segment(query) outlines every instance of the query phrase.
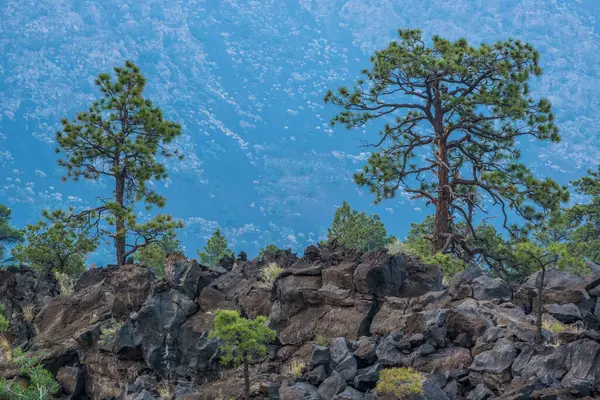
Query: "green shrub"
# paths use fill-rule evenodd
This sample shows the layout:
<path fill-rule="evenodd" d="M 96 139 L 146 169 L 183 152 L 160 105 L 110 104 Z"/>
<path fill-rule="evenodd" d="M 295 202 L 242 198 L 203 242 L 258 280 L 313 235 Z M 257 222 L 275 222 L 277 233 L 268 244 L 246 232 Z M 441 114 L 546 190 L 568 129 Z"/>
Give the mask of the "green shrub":
<path fill-rule="evenodd" d="M 380 372 L 380 376 L 376 386 L 376 392 L 379 397 L 386 399 L 407 399 L 414 395 L 423 394 L 423 385 L 425 378 L 421 373 L 409 368 L 392 368 L 383 370 Z"/>
<path fill-rule="evenodd" d="M 275 263 L 270 263 L 262 267 L 261 266 L 260 275 L 260 279 L 267 285 L 269 289 L 273 287 L 274 282 L 284 269 Z"/>
<path fill-rule="evenodd" d="M 4 354 L 6 359 L 10 361 L 12 357 L 11 347 L 9 342 L 7 338 L 2 334 L 7 331 L 10 327 L 10 322 L 5 315 L 5 310 L 4 305 L 0 302 L 0 349 Z"/>
<path fill-rule="evenodd" d="M 31 400 L 43 400 L 50 399 L 52 394 L 54 394 L 59 390 L 59 386 L 50 372 L 43 368 L 41 361 L 43 354 L 26 353 L 17 347 L 14 351 L 14 356 L 12 360 L 19 368 L 20 375 L 24 376 L 29 378 L 29 383 L 26 387 L 18 383 L 13 383 L 4 379 L 0 379 L 0 398 Z"/>
<path fill-rule="evenodd" d="M 5 310 L 4 306 L 1 302 L 0 305 L 0 333 L 8 331 L 10 327 L 10 323 L 8 319 L 5 315 Z"/>
<path fill-rule="evenodd" d="M 450 254 L 431 254 L 431 242 L 425 238 L 417 237 L 409 237 L 407 241 L 403 242 L 396 239 L 387 245 L 388 252 L 393 255 L 404 254 L 414 257 L 426 264 L 438 266 L 441 270 L 446 281 L 457 273 L 466 269 L 467 265 L 464 261 Z"/>

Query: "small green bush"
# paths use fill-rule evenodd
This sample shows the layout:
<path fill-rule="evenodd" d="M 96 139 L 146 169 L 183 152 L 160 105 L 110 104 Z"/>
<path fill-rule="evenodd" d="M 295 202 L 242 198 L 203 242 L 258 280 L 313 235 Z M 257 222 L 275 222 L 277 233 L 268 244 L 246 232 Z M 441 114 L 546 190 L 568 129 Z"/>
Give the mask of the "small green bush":
<path fill-rule="evenodd" d="M 450 254 L 440 254 L 442 253 L 431 254 L 431 244 L 427 239 L 421 238 L 412 238 L 404 242 L 397 239 L 386 245 L 388 252 L 393 255 L 397 255 L 401 253 L 417 258 L 422 262 L 426 264 L 438 266 L 441 270 L 442 274 L 446 281 L 457 273 L 466 269 L 467 265 L 464 261 Z"/>
<path fill-rule="evenodd" d="M 5 310 L 4 306 L 1 302 L 0 305 L 0 333 L 8 331 L 10 327 L 10 323 L 8 319 L 5 315 Z"/>
<path fill-rule="evenodd" d="M 12 359 L 12 355 L 10 343 L 3 333 L 8 331 L 10 327 L 10 322 L 5 315 L 5 310 L 4 305 L 0 302 L 0 349 L 4 354 L 5 358 L 9 361 Z"/>
<path fill-rule="evenodd" d="M 425 378 L 421 373 L 410 368 L 392 368 L 383 370 L 380 372 L 380 376 L 376 386 L 376 392 L 379 397 L 385 399 L 407 399 L 414 395 L 423 394 L 423 385 Z"/>
<path fill-rule="evenodd" d="M 261 266 L 260 274 L 260 278 L 269 288 L 269 289 L 273 287 L 274 282 L 279 275 L 284 269 L 275 263 L 270 263 L 262 267 Z"/>
<path fill-rule="evenodd" d="M 13 350 L 14 356 L 12 360 L 19 368 L 20 375 L 25 376 L 29 378 L 29 383 L 26 387 L 18 383 L 15 384 L 4 379 L 0 379 L 0 398 L 31 400 L 43 400 L 50 399 L 52 394 L 56 394 L 59 390 L 59 386 L 50 372 L 43 368 L 41 361 L 43 354 L 25 353 L 21 349 L 17 348 Z"/>

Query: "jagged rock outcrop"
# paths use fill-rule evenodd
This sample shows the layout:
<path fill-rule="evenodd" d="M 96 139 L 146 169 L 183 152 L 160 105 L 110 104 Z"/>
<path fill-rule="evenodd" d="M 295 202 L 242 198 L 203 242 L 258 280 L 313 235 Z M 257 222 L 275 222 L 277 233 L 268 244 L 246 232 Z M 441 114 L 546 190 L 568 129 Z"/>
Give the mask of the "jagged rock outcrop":
<path fill-rule="evenodd" d="M 35 330 L 31 321 L 34 314 L 48 301 L 59 294 L 57 284 L 51 276 L 47 276 L 40 280 L 36 279 L 34 272 L 24 267 L 20 268 L 11 267 L 6 269 L 0 269 L 0 302 L 4 306 L 6 315 L 11 323 L 12 328 L 9 334 L 9 338 L 14 345 L 19 346 L 26 345 L 31 338 L 35 335 Z M 0 362 L 2 359 L 2 355 L 0 355 Z"/>
<path fill-rule="evenodd" d="M 535 342 L 536 275 L 515 289 L 482 270 L 470 269 L 455 276 L 447 288 L 442 286 L 440 271 L 403 255 L 393 256 L 384 251 L 359 254 L 332 243 L 324 247 L 309 246 L 301 259 L 284 250 L 250 261 L 244 257 L 222 260 L 222 265 L 211 269 L 177 255 L 168 259 L 165 280 L 157 281 L 150 270 L 138 265 L 90 270 L 79 280 L 72 295 L 60 297 L 52 280 L 36 280 L 33 273 L 25 268 L 0 271 L 0 301 L 6 306 L 12 326 L 10 341 L 32 350 L 46 351 L 45 363 L 61 385 L 64 398 L 119 399 L 158 399 L 158 387 L 168 381 L 177 400 L 210 399 L 240 395 L 241 370 L 219 367 L 219 344 L 207 337 L 217 308 L 236 308 L 249 317 L 266 314 L 279 337 L 266 358 L 250 366 L 253 399 L 377 399 L 373 391 L 383 367 L 411 367 L 426 377 L 422 399 L 491 399 L 594 398 L 600 395 L 600 337 L 596 315 L 600 315 L 595 276 L 581 277 L 559 270 L 548 270 L 544 319 L 569 324 L 559 332 L 544 331 L 545 343 Z M 259 279 L 261 265 L 276 261 L 285 268 L 271 289 Z M 2 375 L 9 378 L 19 375 L 14 365 L 0 359 Z M 306 363 L 299 378 L 290 373 L 291 362 Z M 324 347 L 313 343 L 318 338 L 331 342 Z M 29 322 L 23 311 L 31 305 L 32 314 Z"/>
<path fill-rule="evenodd" d="M 347 372 L 343 380 L 347 386 L 362 393 L 360 398 L 370 399 L 381 367 L 409 367 L 421 372 L 427 377 L 423 399 L 469 399 L 590 398 L 600 393 L 599 334 L 596 330 L 584 330 L 578 324 L 575 332 L 545 333 L 548 340 L 545 344 L 535 343 L 534 317 L 511 302 L 512 294 L 508 286 L 487 275 L 484 271 L 467 270 L 454 278 L 447 290 L 409 299 L 387 297 L 384 305 L 376 315 L 371 328 L 373 336 L 360 338 L 347 346 L 351 348 L 362 348 L 369 344 L 375 355 L 367 363 L 361 353 L 352 355 L 362 368 Z M 588 294 L 583 286 L 568 288 L 569 292 L 561 297 L 557 282 L 578 282 L 579 278 L 563 271 L 553 271 L 553 301 L 561 302 L 562 315 L 578 315 L 579 309 L 571 302 L 576 298 L 583 300 L 576 304 L 585 307 Z M 322 382 L 328 382 L 323 391 L 320 387 L 309 388 L 305 383 L 302 387 L 306 393 L 327 391 L 323 398 L 336 398 L 346 386 L 330 384 L 339 381 L 339 372 L 334 371 Z M 343 340 L 335 339 L 331 346 L 339 347 Z M 518 290 L 527 290 L 531 279 Z"/>
<path fill-rule="evenodd" d="M 352 339 L 369 334 L 373 319 L 389 297 L 400 298 L 408 298 L 422 295 L 427 292 L 441 289 L 441 274 L 438 268 L 426 266 L 403 255 L 393 256 L 384 251 L 361 254 L 347 250 L 342 247 L 317 248 L 313 246 L 306 249 L 304 257 L 282 273 L 276 282 L 271 297 L 273 304 L 271 315 L 271 324 L 277 329 L 279 339 L 283 345 L 297 346 L 307 342 L 319 335 L 327 337 L 343 336 Z"/>

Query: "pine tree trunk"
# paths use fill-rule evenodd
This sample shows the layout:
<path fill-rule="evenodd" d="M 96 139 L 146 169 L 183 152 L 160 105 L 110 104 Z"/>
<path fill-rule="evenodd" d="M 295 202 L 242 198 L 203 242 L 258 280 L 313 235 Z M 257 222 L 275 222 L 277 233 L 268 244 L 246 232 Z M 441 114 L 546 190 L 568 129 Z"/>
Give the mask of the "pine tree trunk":
<path fill-rule="evenodd" d="M 249 400 L 250 396 L 250 391 L 249 374 L 249 370 L 248 359 L 244 357 L 244 398 L 245 400 Z"/>
<path fill-rule="evenodd" d="M 441 111 L 441 107 L 436 107 L 436 120 L 434 128 L 436 134 L 437 140 L 438 184 L 438 195 L 436 203 L 436 212 L 434 224 L 433 241 L 434 252 L 439 252 L 443 250 L 448 239 L 449 227 L 449 208 L 451 200 L 450 195 L 449 180 L 448 159 L 446 138 L 444 136 L 442 116 Z"/>
<path fill-rule="evenodd" d="M 545 274 L 545 267 L 542 267 L 538 288 L 538 299 L 537 310 L 536 333 L 536 339 L 539 343 L 543 343 L 542 328 L 542 317 L 543 297 L 543 293 Z"/>
<path fill-rule="evenodd" d="M 125 180 L 122 173 L 117 173 L 116 182 L 116 203 L 121 207 L 115 219 L 115 236 L 114 240 L 117 256 L 117 263 L 119 267 L 125 264 L 125 247 L 126 242 L 125 231 L 125 220 L 122 214 L 122 209 L 124 206 L 124 200 Z"/>

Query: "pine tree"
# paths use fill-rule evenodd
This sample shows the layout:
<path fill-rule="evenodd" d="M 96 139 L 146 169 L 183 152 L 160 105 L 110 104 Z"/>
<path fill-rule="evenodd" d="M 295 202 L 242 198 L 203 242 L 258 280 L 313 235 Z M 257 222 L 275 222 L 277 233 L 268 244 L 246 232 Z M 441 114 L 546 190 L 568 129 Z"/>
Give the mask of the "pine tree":
<path fill-rule="evenodd" d="M 434 35 L 431 47 L 425 43 L 419 30 L 399 30 L 400 40 L 379 51 L 371 58 L 372 68 L 363 70 L 366 79 L 360 79 L 354 89 L 340 88 L 336 93 L 328 92 L 324 101 L 344 108 L 333 120 L 331 125 L 342 124 L 349 129 L 361 127 L 374 120 L 394 120 L 384 126 L 377 141 L 372 145 L 375 149 L 363 171 L 354 175 L 357 185 L 369 187 L 376 196 L 376 203 L 395 196 L 399 190 L 436 207 L 432 239 L 434 253 L 443 252 L 453 243 L 463 243 L 466 237 L 452 228 L 462 220 L 473 235 L 475 214 L 489 212 L 484 196 L 500 211 L 504 228 L 516 235 L 517 226 L 509 223 L 509 216 L 514 213 L 523 220 L 534 223 L 544 217 L 541 208 L 556 207 L 568 197 L 568 192 L 550 179 L 538 180 L 526 166 L 518 162 L 520 155 L 515 142 L 522 137 L 555 142 L 560 140 L 550 103 L 546 99 L 534 100 L 529 93 L 529 77 L 540 75 L 539 54 L 531 45 L 513 39 L 473 48 L 463 39 L 452 42 Z"/>
<path fill-rule="evenodd" d="M 221 259 L 226 256 L 234 257 L 234 252 L 228 248 L 227 240 L 221 233 L 220 229 L 218 227 L 213 234 L 208 240 L 203 252 L 197 251 L 201 264 L 211 267 L 215 267 Z"/>
<path fill-rule="evenodd" d="M 88 111 L 78 113 L 73 122 L 64 118 L 62 130 L 57 133 L 57 153 L 63 153 L 65 158 L 59 160 L 58 164 L 68 170 L 64 179 L 109 180 L 113 188 L 111 196 L 99 199 L 99 206 L 77 214 L 61 212 L 54 213 L 52 217 L 84 225 L 98 234 L 112 238 L 115 246 L 118 266 L 124 264 L 127 258 L 141 248 L 159 240 L 175 228 L 183 226 L 169 215 L 159 215 L 146 222 L 138 223 L 136 203 L 143 202 L 147 211 L 153 206 L 163 207 L 166 199 L 151 188 L 149 180 L 161 181 L 168 177 L 161 159 L 175 156 L 182 157 L 177 150 L 171 150 L 168 145 L 180 134 L 180 126 L 174 122 L 165 120 L 160 109 L 143 96 L 146 82 L 138 67 L 128 60 L 124 67 L 114 67 L 115 79 L 103 72 L 94 82 L 103 96 L 98 101 L 94 101 Z M 108 224 L 111 228 L 106 227 L 102 222 Z"/>
<path fill-rule="evenodd" d="M 549 267 L 554 267 L 562 269 L 568 269 L 574 272 L 583 273 L 586 269 L 583 259 L 578 254 L 570 252 L 567 244 L 554 241 L 550 241 L 549 237 L 542 234 L 534 238 L 534 240 L 527 240 L 517 243 L 512 247 L 514 263 L 528 270 L 536 270 L 540 272 L 537 279 L 537 301 L 536 338 L 539 342 L 543 342 L 542 329 L 543 294 L 545 283 L 545 276 L 546 272 Z"/>
<path fill-rule="evenodd" d="M 246 319 L 240 316 L 239 311 L 235 310 L 219 310 L 215 313 L 214 328 L 209 332 L 209 337 L 214 338 L 220 341 L 220 346 L 221 362 L 226 365 L 232 364 L 237 365 L 243 364 L 245 381 L 244 390 L 244 398 L 248 400 L 250 388 L 249 377 L 249 362 L 260 357 L 264 357 L 267 353 L 266 345 L 276 339 L 276 332 L 268 327 L 267 322 L 267 318 L 263 316 L 259 316 L 252 320 Z"/>
<path fill-rule="evenodd" d="M 595 170 L 589 170 L 587 175 L 573 182 L 576 193 L 586 199 L 586 202 L 577 204 L 567 210 L 558 216 L 559 221 L 553 221 L 555 226 L 562 227 L 566 230 L 571 247 L 576 247 L 576 251 L 583 257 L 593 262 L 600 262 L 600 166 Z"/>
<path fill-rule="evenodd" d="M 11 210 L 5 206 L 0 204 L 0 259 L 3 258 L 6 246 L 12 245 L 23 241 L 24 237 L 23 232 L 20 230 L 10 226 L 9 222 L 11 218 Z"/>
<path fill-rule="evenodd" d="M 81 275 L 86 270 L 85 261 L 87 254 L 95 250 L 97 246 L 97 240 L 62 223 L 57 223 L 50 225 L 41 220 L 38 224 L 27 225 L 26 232 L 27 244 L 18 244 L 12 251 L 13 256 L 18 260 L 43 274 L 54 272 L 62 273 L 74 277 Z"/>
<path fill-rule="evenodd" d="M 159 241 L 149 244 L 136 253 L 134 258 L 136 262 L 152 269 L 158 278 L 164 277 L 165 269 L 165 261 L 168 256 L 175 253 L 183 253 L 180 249 L 181 243 L 173 237 L 169 237 L 165 236 Z"/>
<path fill-rule="evenodd" d="M 383 247 L 391 241 L 387 236 L 386 230 L 378 215 L 368 215 L 364 212 L 359 212 L 351 209 L 350 205 L 344 201 L 341 207 L 337 207 L 334 217 L 331 228 L 328 229 L 328 240 L 337 239 L 339 243 L 349 248 L 362 251 L 370 251 L 379 249 Z"/>

